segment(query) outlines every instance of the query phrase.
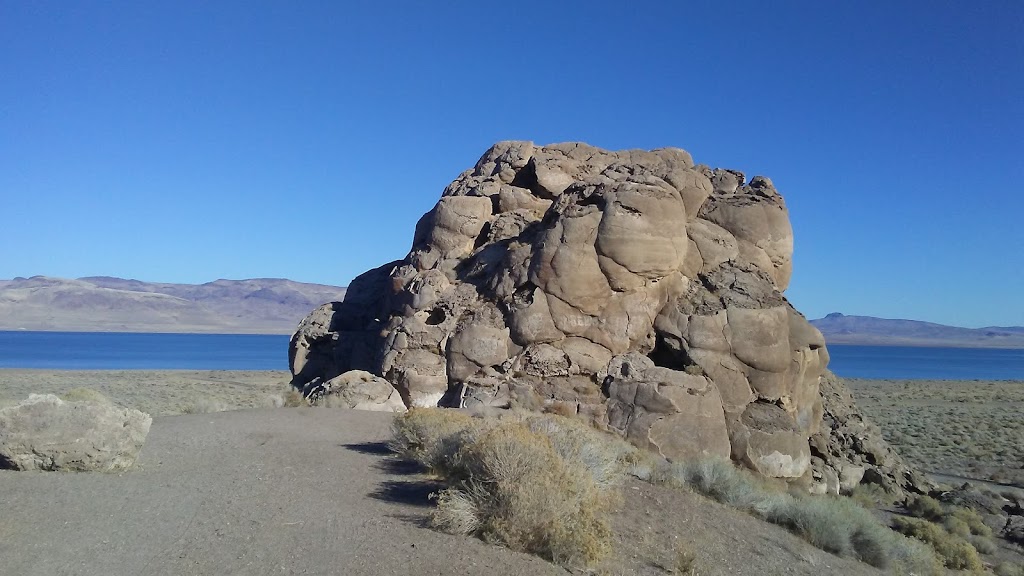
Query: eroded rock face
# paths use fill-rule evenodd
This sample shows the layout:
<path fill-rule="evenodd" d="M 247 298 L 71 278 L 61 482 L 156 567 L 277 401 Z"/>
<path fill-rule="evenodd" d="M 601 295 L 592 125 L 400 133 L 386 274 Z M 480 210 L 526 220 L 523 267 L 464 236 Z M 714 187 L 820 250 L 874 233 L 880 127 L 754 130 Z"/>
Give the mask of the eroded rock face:
<path fill-rule="evenodd" d="M 0 409 L 0 468 L 21 470 L 72 471 L 91 471 L 112 472 L 126 470 L 133 465 L 149 431 L 152 421 L 150 416 L 137 410 L 121 408 L 107 402 L 96 401 L 66 402 L 51 394 L 31 394 L 27 400 L 15 406 Z"/>
<path fill-rule="evenodd" d="M 812 485 L 821 493 L 847 493 L 863 482 L 877 484 L 887 491 L 900 497 L 910 494 L 927 494 L 935 489 L 935 484 L 905 461 L 884 439 L 879 429 L 869 421 L 857 407 L 851 394 L 840 378 L 826 370 L 820 381 L 820 392 L 824 414 L 821 427 L 809 438 L 812 467 Z"/>
<path fill-rule="evenodd" d="M 769 179 L 695 164 L 687 152 L 673 148 L 611 152 L 577 143 L 539 147 L 527 142 L 501 142 L 447 187 L 437 205 L 419 221 L 408 257 L 362 275 L 348 289 L 346 300 L 315 310 L 294 335 L 290 354 L 296 386 L 318 377 L 325 381 L 351 369 L 367 370 L 392 382 L 408 406 L 544 405 L 576 413 L 666 457 L 680 458 L 703 454 L 730 456 L 769 477 L 810 478 L 811 453 L 808 438 L 819 431 L 823 416 L 818 384 L 829 360 L 822 336 L 782 296 L 790 278 L 793 237 L 784 201 Z"/>

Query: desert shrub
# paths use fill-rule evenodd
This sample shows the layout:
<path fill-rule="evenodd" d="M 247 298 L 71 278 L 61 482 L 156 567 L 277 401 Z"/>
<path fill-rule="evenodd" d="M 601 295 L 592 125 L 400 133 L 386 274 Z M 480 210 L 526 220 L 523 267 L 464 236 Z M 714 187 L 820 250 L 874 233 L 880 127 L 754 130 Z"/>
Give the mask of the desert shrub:
<path fill-rule="evenodd" d="M 894 521 L 894 528 L 902 533 L 920 540 L 930 545 L 942 560 L 945 566 L 952 569 L 978 571 L 982 570 L 982 564 L 977 551 L 971 544 L 962 538 L 948 533 L 939 525 L 933 522 L 919 518 L 897 517 Z"/>
<path fill-rule="evenodd" d="M 1002 562 L 994 568 L 994 573 L 998 576 L 1024 576 L 1024 566 L 1018 566 L 1008 562 Z"/>
<path fill-rule="evenodd" d="M 637 458 L 638 449 L 619 438 L 599 431 L 575 418 L 554 417 L 549 415 L 529 415 L 522 421 L 529 430 L 547 437 L 553 448 L 564 461 L 577 463 L 588 472 L 598 486 L 609 487 L 619 482 L 626 467 Z"/>
<path fill-rule="evenodd" d="M 989 555 L 993 554 L 998 550 L 995 543 L 991 538 L 975 535 L 970 535 L 967 539 L 971 544 L 979 553 Z"/>
<path fill-rule="evenodd" d="M 674 564 L 672 567 L 672 573 L 687 576 L 692 576 L 696 575 L 697 562 L 696 555 L 688 548 L 684 546 L 680 546 L 675 549 L 674 556 Z"/>
<path fill-rule="evenodd" d="M 848 496 L 865 508 L 873 508 L 880 505 L 885 506 L 892 505 L 896 500 L 896 496 L 888 492 L 883 488 L 877 484 L 858 484 L 849 494 Z"/>
<path fill-rule="evenodd" d="M 451 487 L 438 494 L 438 506 L 433 518 L 436 527 L 455 533 L 475 534 L 487 541 L 499 543 L 515 550 L 530 552 L 565 566 L 592 563 L 600 558 L 609 546 L 611 532 L 606 517 L 611 501 L 611 492 L 595 480 L 595 469 L 576 458 L 564 458 L 549 437 L 530 428 L 528 423 L 504 422 L 490 428 L 467 434 L 465 429 L 451 433 L 448 437 L 457 447 L 457 456 L 449 461 L 444 470 Z M 450 429 L 459 429 L 466 422 L 458 421 Z"/>
<path fill-rule="evenodd" d="M 432 524 L 437 528 L 455 534 L 471 534 L 516 550 L 530 552 L 565 566 L 584 565 L 594 562 L 608 549 L 611 533 L 606 517 L 614 496 L 613 487 L 630 461 L 636 458 L 636 449 L 615 437 L 596 431 L 578 420 L 549 415 L 506 413 L 499 419 L 474 418 L 457 410 L 420 408 L 395 417 L 391 445 L 395 451 L 426 466 L 445 481 L 448 487 L 436 495 L 437 507 L 432 516 Z"/>
<path fill-rule="evenodd" d="M 432 516 L 431 520 L 433 526 L 451 534 L 467 535 L 476 533 L 481 528 L 481 522 L 478 513 L 478 508 L 474 498 L 467 492 L 456 489 L 447 489 L 440 492 L 437 496 L 437 507 Z"/>
<path fill-rule="evenodd" d="M 967 523 L 961 519 L 953 516 L 945 516 L 942 521 L 942 525 L 945 530 L 951 534 L 964 538 L 966 538 L 971 535 L 971 530 Z"/>
<path fill-rule="evenodd" d="M 226 411 L 230 409 L 225 402 L 208 398 L 201 398 L 196 400 L 190 405 L 183 408 L 184 414 L 202 414 L 220 412 Z"/>
<path fill-rule="evenodd" d="M 731 462 L 720 459 L 709 458 L 689 462 L 673 463 L 663 473 L 666 478 L 665 482 L 674 485 L 687 487 L 718 501 L 743 510 L 750 510 L 764 495 L 765 490 L 759 486 L 750 474 L 735 467 Z"/>
<path fill-rule="evenodd" d="M 955 508 L 949 513 L 951 517 L 961 521 L 968 527 L 970 534 L 976 535 L 988 538 L 992 536 L 993 532 L 991 528 L 985 524 L 981 515 L 975 510 L 968 508 Z"/>
<path fill-rule="evenodd" d="M 111 403 L 110 399 L 101 393 L 93 389 L 84 387 L 74 388 L 60 395 L 60 399 L 66 402 L 92 402 L 108 404 Z"/>
<path fill-rule="evenodd" d="M 282 394 L 282 403 L 283 407 L 299 407 L 308 406 L 308 402 L 303 395 L 301 391 L 289 385 L 287 390 Z"/>
<path fill-rule="evenodd" d="M 851 556 L 877 567 L 884 568 L 888 566 L 894 533 L 883 526 L 866 510 L 850 500 L 837 497 L 794 497 L 790 495 L 778 495 L 759 504 L 757 510 L 767 521 L 784 526 L 817 547 L 840 556 Z"/>
<path fill-rule="evenodd" d="M 892 531 L 894 537 L 890 551 L 894 573 L 922 576 L 940 575 L 946 573 L 943 564 L 930 546 L 919 540 Z"/>
<path fill-rule="evenodd" d="M 941 503 L 933 498 L 923 495 L 918 495 L 911 499 L 907 504 L 907 508 L 911 515 L 929 520 L 939 520 L 945 515 L 945 509 Z"/>
<path fill-rule="evenodd" d="M 883 525 L 868 511 L 848 498 L 799 496 L 778 491 L 727 461 L 718 459 L 706 459 L 692 462 L 676 463 L 658 468 L 651 474 L 652 481 L 691 489 L 723 503 L 752 513 L 768 521 L 782 526 L 819 548 L 840 556 L 853 557 L 879 568 L 889 567 L 898 555 L 902 564 L 934 564 L 934 555 L 924 555 L 905 543 L 906 539 Z"/>
<path fill-rule="evenodd" d="M 641 480 L 655 484 L 662 483 L 658 481 L 665 477 L 663 471 L 668 465 L 667 461 L 646 450 L 636 450 L 632 453 L 624 456 L 625 473 Z"/>
<path fill-rule="evenodd" d="M 468 439 L 458 437 L 481 427 L 482 420 L 475 419 L 464 413 L 453 410 L 437 408 L 414 408 L 396 417 L 393 422 L 390 446 L 395 452 L 422 465 L 432 472 L 443 477 L 451 475 L 458 466 L 455 460 L 462 445 L 468 442 Z"/>

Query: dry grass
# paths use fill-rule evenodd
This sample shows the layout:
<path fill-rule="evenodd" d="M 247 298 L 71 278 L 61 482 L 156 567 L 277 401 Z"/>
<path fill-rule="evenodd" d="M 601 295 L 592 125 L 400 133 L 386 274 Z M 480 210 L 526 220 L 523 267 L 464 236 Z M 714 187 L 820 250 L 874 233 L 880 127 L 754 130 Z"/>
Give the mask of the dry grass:
<path fill-rule="evenodd" d="M 1024 383 L 1009 381 L 917 381 L 844 379 L 855 395 L 858 405 L 872 421 L 880 427 L 885 438 L 907 459 L 922 470 L 939 472 L 1009 484 L 1024 487 L 1024 452 L 1016 448 L 1024 444 L 1024 420 L 1019 415 L 1024 412 Z"/>
<path fill-rule="evenodd" d="M 0 404 L 15 404 L 28 397 L 28 393 L 50 393 L 61 396 L 77 388 L 89 388 L 103 395 L 116 405 L 139 410 L 155 417 L 181 414 L 185 411 L 203 407 L 192 406 L 201 398 L 223 403 L 233 409 L 259 408 L 271 405 L 268 396 L 282 394 L 291 375 L 284 371 L 145 370 L 43 370 L 1 369 L 0 374 Z"/>
<path fill-rule="evenodd" d="M 607 515 L 615 494 L 614 487 L 623 471 L 632 448 L 577 421 L 553 415 L 512 415 L 503 419 L 478 419 L 457 411 L 438 409 L 415 409 L 394 419 L 393 449 L 427 467 L 449 486 L 437 495 L 437 508 L 433 516 L 433 526 L 451 533 L 472 534 L 515 550 L 530 552 L 564 566 L 582 566 L 594 564 L 608 551 L 611 535 Z"/>
<path fill-rule="evenodd" d="M 282 392 L 268 395 L 265 403 L 270 407 L 278 408 L 282 407 L 289 408 L 310 406 L 308 402 L 300 391 L 289 384 Z"/>

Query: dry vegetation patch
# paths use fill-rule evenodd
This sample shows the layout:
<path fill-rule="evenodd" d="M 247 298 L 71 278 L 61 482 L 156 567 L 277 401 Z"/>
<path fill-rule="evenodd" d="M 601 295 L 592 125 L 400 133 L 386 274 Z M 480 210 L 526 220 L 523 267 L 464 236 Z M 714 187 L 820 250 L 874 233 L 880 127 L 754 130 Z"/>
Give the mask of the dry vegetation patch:
<path fill-rule="evenodd" d="M 1024 422 L 1024 382 L 1014 381 L 863 380 L 858 379 L 844 379 L 856 397 L 858 405 L 872 421 L 880 427 L 886 440 L 914 465 L 925 471 L 975 478 L 1024 487 Z"/>
<path fill-rule="evenodd" d="M 521 551 L 530 552 L 564 566 L 594 565 L 608 550 L 611 534 L 607 515 L 616 495 L 614 486 L 626 464 L 623 456 L 633 449 L 572 419 L 549 415 L 510 414 L 505 419 L 475 419 L 462 412 L 440 409 L 415 409 L 395 418 L 393 448 L 418 462 L 443 479 L 448 487 L 437 495 L 437 506 L 432 519 L 434 526 L 451 533 L 468 534 Z"/>
<path fill-rule="evenodd" d="M 475 418 L 461 411 L 438 409 L 416 409 L 395 418 L 393 448 L 399 453 L 418 462 L 445 481 L 448 487 L 436 495 L 438 505 L 433 515 L 433 526 L 452 533 L 469 534 L 519 550 L 533 553 L 565 566 L 593 565 L 607 552 L 612 535 L 606 516 L 615 499 L 617 485 L 625 470 L 649 482 L 693 491 L 783 527 L 822 550 L 884 568 L 919 574 L 933 574 L 939 564 L 929 547 L 895 532 L 851 499 L 843 497 L 796 496 L 726 461 L 711 459 L 669 464 L 568 417 L 507 412 L 500 418 Z M 693 562 L 686 553 L 679 556 L 677 571 L 693 571 Z"/>

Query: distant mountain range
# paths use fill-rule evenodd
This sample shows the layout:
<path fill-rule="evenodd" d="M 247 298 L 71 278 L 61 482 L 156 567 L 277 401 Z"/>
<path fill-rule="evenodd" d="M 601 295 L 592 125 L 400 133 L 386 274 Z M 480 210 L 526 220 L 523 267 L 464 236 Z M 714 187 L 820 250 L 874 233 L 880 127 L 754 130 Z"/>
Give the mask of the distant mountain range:
<path fill-rule="evenodd" d="M 809 321 L 822 332 L 828 344 L 928 346 L 1003 348 L 1024 348 L 1024 327 L 1016 326 L 1007 327 L 963 328 L 920 321 L 878 318 L 866 316 L 849 316 L 838 313 L 832 313 L 821 319 Z"/>
<path fill-rule="evenodd" d="M 343 299 L 346 288 L 276 279 L 220 280 L 198 285 L 145 282 L 111 277 L 92 277 L 69 279 L 36 276 L 0 281 L 0 330 L 160 332 L 189 333 L 247 333 L 292 334 L 300 320 L 314 308 L 324 303 Z"/>

